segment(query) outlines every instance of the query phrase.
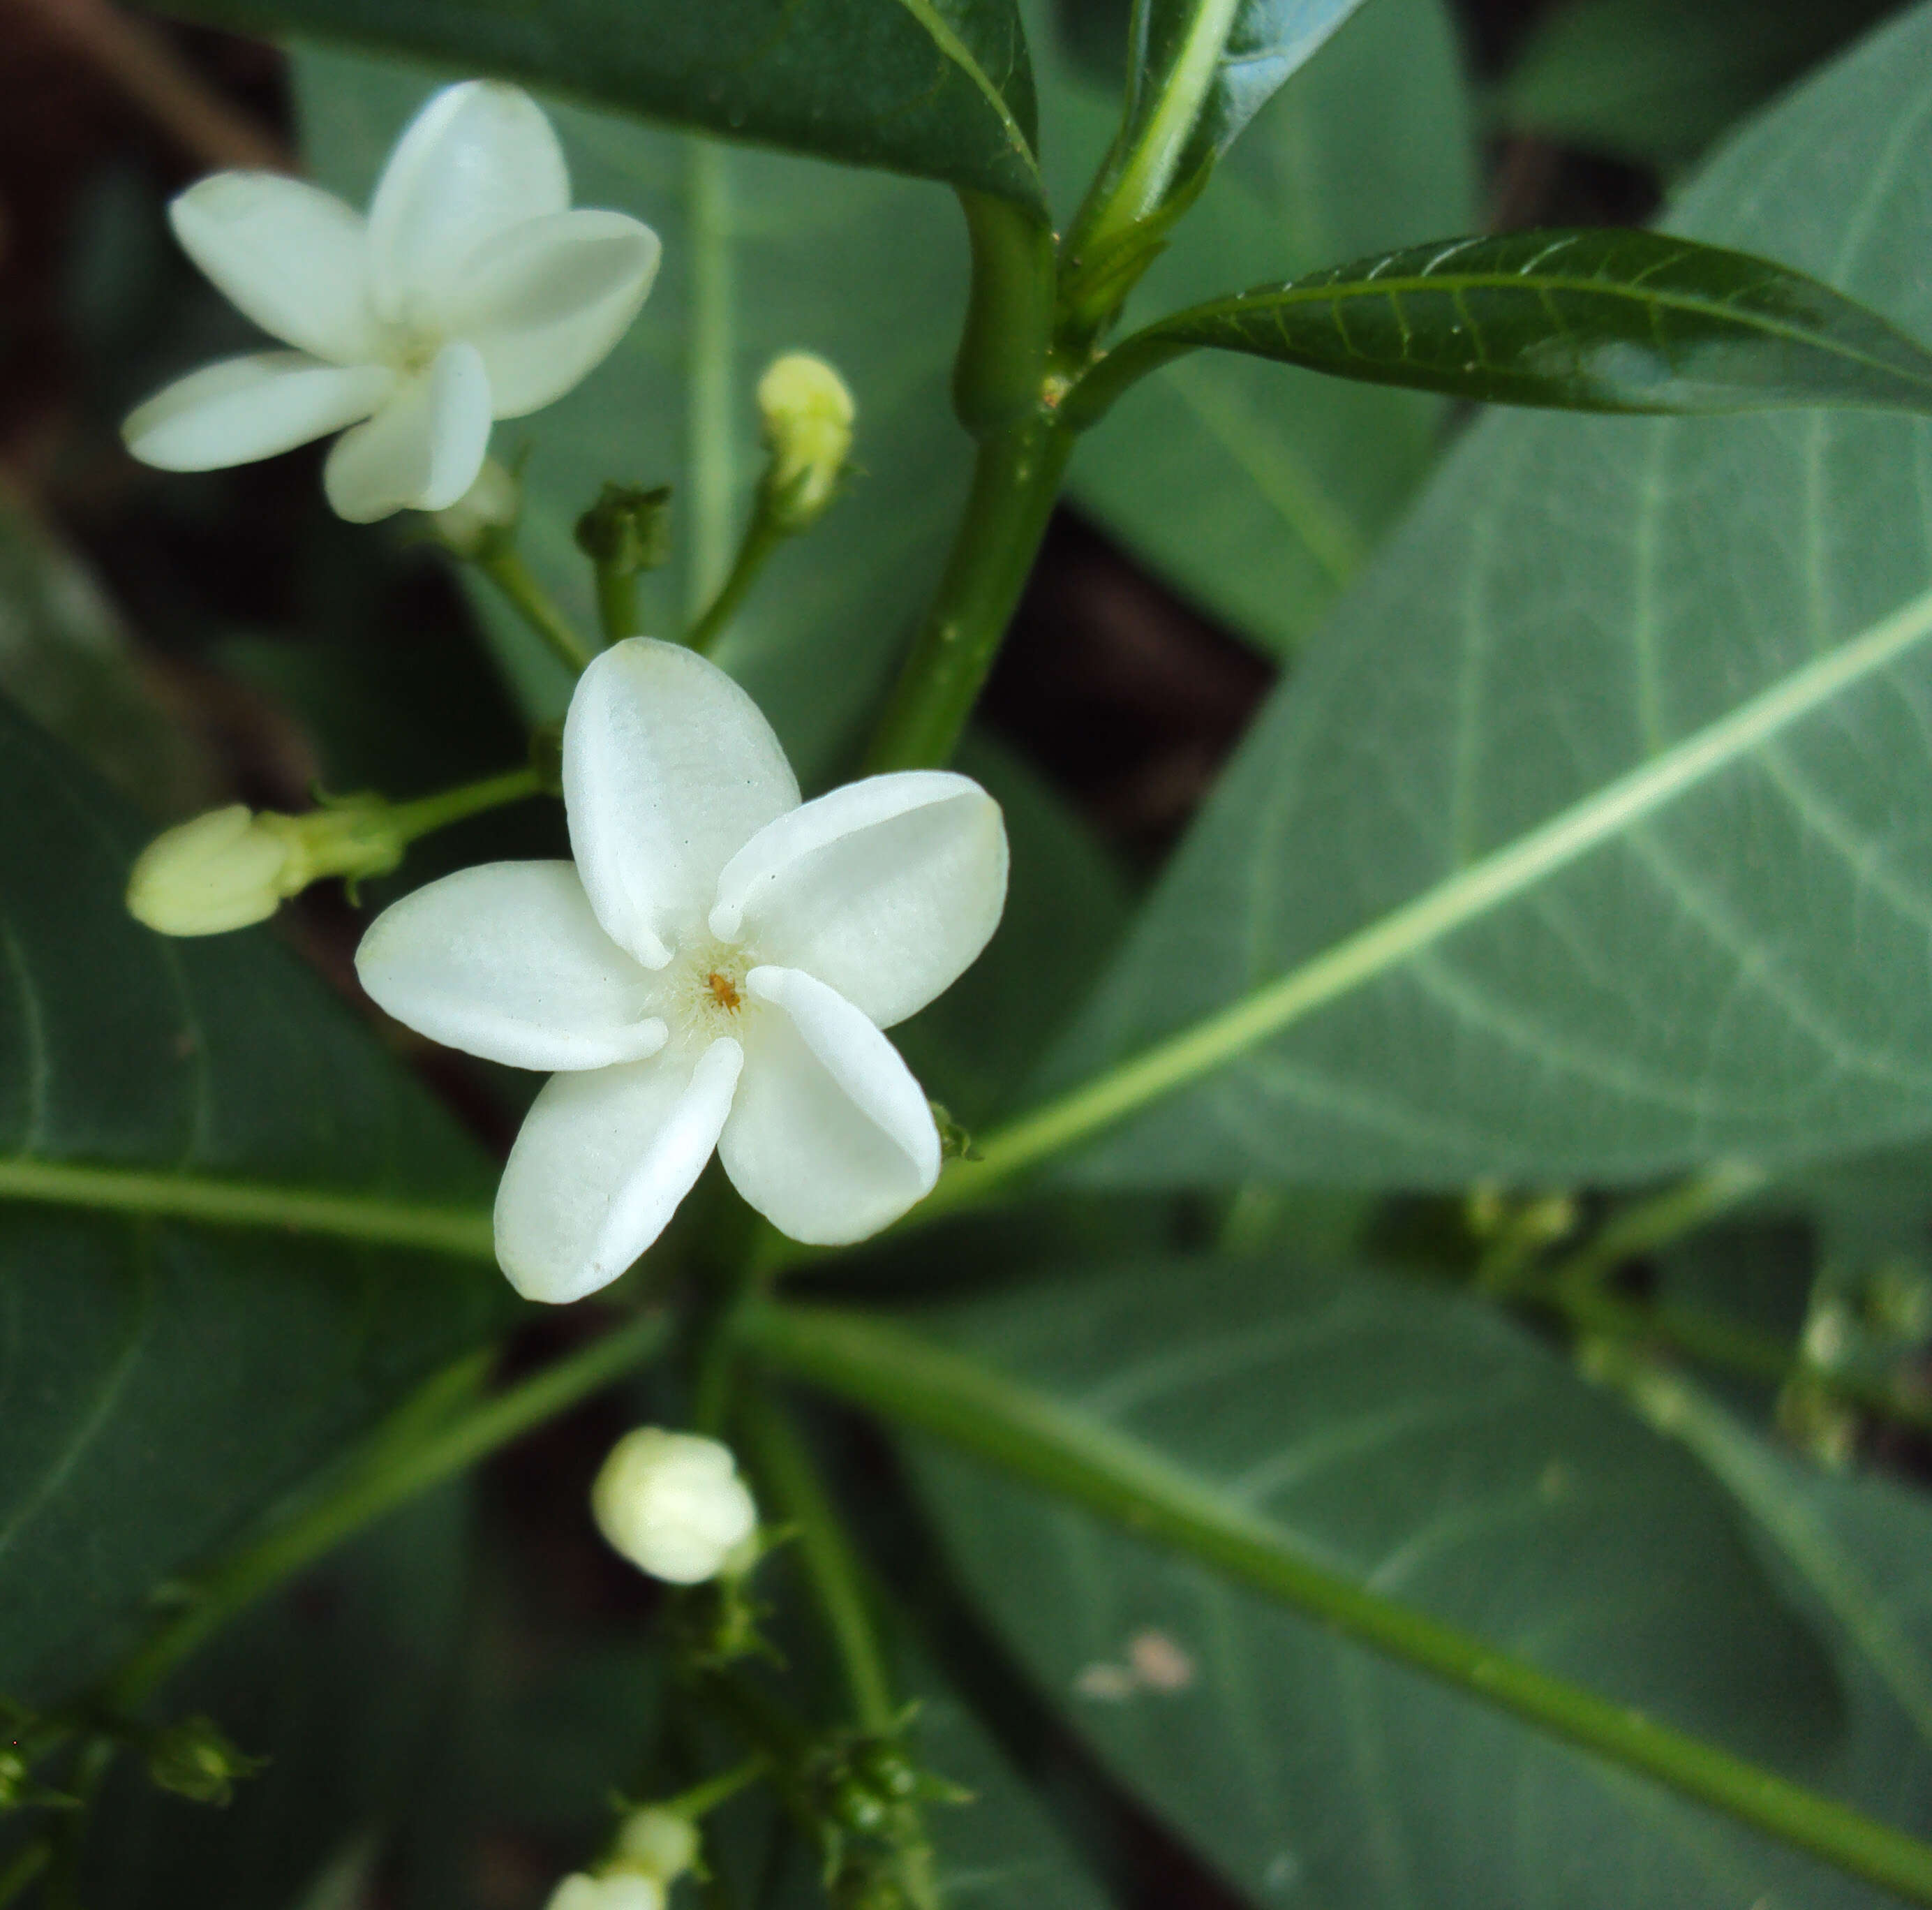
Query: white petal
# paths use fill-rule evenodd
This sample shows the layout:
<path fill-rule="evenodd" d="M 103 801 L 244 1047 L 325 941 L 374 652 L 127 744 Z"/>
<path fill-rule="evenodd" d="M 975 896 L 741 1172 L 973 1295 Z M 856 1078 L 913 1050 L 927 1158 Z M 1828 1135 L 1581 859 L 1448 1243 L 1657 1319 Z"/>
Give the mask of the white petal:
<path fill-rule="evenodd" d="M 472 866 L 418 889 L 385 910 L 365 932 L 356 957 L 358 973 L 370 996 L 391 1016 L 440 1043 L 512 1066 L 547 1071 L 594 1068 L 647 1059 L 664 1045 L 666 1024 L 652 1017 L 653 978 L 607 937 L 598 925 L 571 863 L 551 861 L 501 863 Z"/>
<path fill-rule="evenodd" d="M 709 1160 L 728 1113 L 744 1056 L 738 1043 L 728 1039 L 713 1042 L 688 1072 L 670 1055 L 636 1064 L 554 1076 L 533 1104 L 507 1161 L 494 1209 L 499 1263 L 518 1292 L 532 1300 L 562 1303 L 583 1297 L 616 1279 L 656 1239 Z"/>
<path fill-rule="evenodd" d="M 325 490 L 336 513 L 351 522 L 371 522 L 404 509 L 438 511 L 456 503 L 473 485 L 486 455 L 491 424 L 489 382 L 479 354 L 467 344 L 445 345 L 423 376 L 406 383 L 370 422 L 346 434 L 332 450 L 324 470 Z"/>
<path fill-rule="evenodd" d="M 362 217 L 341 200 L 316 187 L 276 173 L 229 171 L 205 179 L 174 199 L 168 211 L 178 240 L 198 267 L 238 310 L 275 337 L 331 362 L 349 366 L 380 362 L 387 353 L 369 293 L 367 233 Z"/>
<path fill-rule="evenodd" d="M 480 80 L 446 88 L 431 98 L 402 134 L 376 186 L 368 215 L 374 300 L 380 315 L 395 322 L 430 322 L 457 290 L 462 263 L 486 238 L 525 221 L 564 211 L 569 202 L 566 164 L 554 131 L 540 108 L 520 89 Z"/>
<path fill-rule="evenodd" d="M 892 1044 L 861 1012 L 824 984 L 794 969 L 760 966 L 746 977 L 747 992 L 773 1009 L 747 1020 L 746 1073 L 719 1143 L 720 1160 L 740 1195 L 785 1234 L 810 1245 L 842 1245 L 867 1237 L 896 1220 L 933 1188 L 940 1164 L 940 1142 L 926 1098 Z"/>
<path fill-rule="evenodd" d="M 744 939 L 765 960 L 815 975 L 884 1028 L 904 1019 L 943 992 L 979 956 L 998 924 L 1004 905 L 1009 864 L 1006 840 L 1000 806 L 970 778 L 944 771 L 906 771 L 850 783 L 776 819 L 745 845 L 722 871 L 709 926 L 721 940 Z"/>
<path fill-rule="evenodd" d="M 485 241 L 465 263 L 460 291 L 445 320 L 451 334 L 467 339 L 481 350 L 488 371 L 496 417 L 518 417 L 550 404 L 580 381 L 610 351 L 635 317 L 656 274 L 662 247 L 650 227 L 621 213 L 579 209 L 527 221 Z"/>
<path fill-rule="evenodd" d="M 122 429 L 132 455 L 158 468 L 181 472 L 221 468 L 276 455 L 368 417 L 394 392 L 395 376 L 383 367 L 340 368 L 294 352 L 273 352 L 219 361 L 173 383 L 131 412 Z"/>
<path fill-rule="evenodd" d="M 597 656 L 578 682 L 566 722 L 562 773 L 573 852 L 593 908 L 608 933 L 650 967 L 662 966 L 679 935 L 701 932 L 720 869 L 759 829 L 798 803 L 798 788 L 775 734 L 748 695 L 713 663 L 678 645 L 632 638 Z"/>

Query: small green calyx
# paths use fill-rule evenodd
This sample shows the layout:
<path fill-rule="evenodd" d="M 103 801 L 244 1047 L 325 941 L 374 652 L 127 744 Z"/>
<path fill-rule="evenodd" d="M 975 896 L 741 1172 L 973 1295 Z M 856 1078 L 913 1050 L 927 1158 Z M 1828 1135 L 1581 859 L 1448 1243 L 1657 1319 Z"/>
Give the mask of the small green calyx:
<path fill-rule="evenodd" d="M 578 519 L 574 533 L 579 549 L 598 566 L 624 577 L 664 566 L 672 554 L 670 515 L 672 488 L 668 485 L 645 488 L 605 482 L 596 503 Z"/>
<path fill-rule="evenodd" d="M 475 562 L 512 543 L 521 508 L 521 488 L 515 474 L 494 459 L 486 459 L 470 491 L 454 505 L 430 515 L 429 521 L 436 539 L 457 557 Z"/>
<path fill-rule="evenodd" d="M 199 1803 L 224 1808 L 232 1802 L 235 1784 L 264 1769 L 267 1760 L 240 1752 L 211 1718 L 197 1714 L 167 1727 L 157 1734 L 148 1747 L 148 1774 L 158 1787 Z"/>

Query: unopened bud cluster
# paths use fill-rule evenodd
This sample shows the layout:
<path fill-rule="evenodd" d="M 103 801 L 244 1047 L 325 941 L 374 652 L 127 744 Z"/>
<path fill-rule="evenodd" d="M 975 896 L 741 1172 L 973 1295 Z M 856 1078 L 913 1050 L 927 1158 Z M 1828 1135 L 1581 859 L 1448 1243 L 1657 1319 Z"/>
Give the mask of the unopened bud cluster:
<path fill-rule="evenodd" d="M 391 805 L 373 798 L 346 800 L 299 817 L 273 812 L 256 813 L 239 803 L 203 814 L 166 831 L 148 845 L 133 866 L 126 893 L 127 907 L 136 919 L 158 932 L 178 937 L 222 933 L 262 921 L 274 914 L 283 900 L 325 876 L 340 875 L 355 879 L 388 872 L 399 865 L 406 839 L 391 821 Z"/>
<path fill-rule="evenodd" d="M 632 1811 L 620 1825 L 610 1858 L 593 1872 L 574 1873 L 564 1878 L 552 1893 L 547 1910 L 664 1910 L 670 1885 L 680 1876 L 698 1867 L 701 1838 L 694 1823 L 676 1810 L 659 1805 Z"/>
<path fill-rule="evenodd" d="M 701 1436 L 648 1426 L 632 1431 L 614 1447 L 592 1487 L 592 1506 L 596 1523 L 613 1548 L 644 1571 L 671 1584 L 694 1584 L 713 1578 L 752 1548 L 758 1522 L 755 1504 L 728 1446 Z"/>
<path fill-rule="evenodd" d="M 808 353 L 789 353 L 774 361 L 761 377 L 756 394 L 771 461 L 766 479 L 766 507 L 778 527 L 791 533 L 813 524 L 833 500 L 851 449 L 855 408 L 851 394 L 837 371 L 824 360 Z"/>

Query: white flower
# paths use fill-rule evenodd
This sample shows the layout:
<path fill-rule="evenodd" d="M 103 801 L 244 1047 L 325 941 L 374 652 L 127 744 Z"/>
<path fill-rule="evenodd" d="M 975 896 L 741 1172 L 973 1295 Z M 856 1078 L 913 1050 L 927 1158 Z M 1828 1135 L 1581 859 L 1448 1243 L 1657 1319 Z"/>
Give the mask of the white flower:
<path fill-rule="evenodd" d="M 614 211 L 570 210 L 566 165 L 554 132 L 537 105 L 516 87 L 478 80 L 446 89 L 432 97 L 403 134 L 377 184 L 367 218 L 321 189 L 273 173 L 228 172 L 203 179 L 172 202 L 175 233 L 195 263 L 244 314 L 295 350 L 253 354 L 210 365 L 169 386 L 128 416 L 123 432 L 134 456 L 168 470 L 200 470 L 253 461 L 350 427 L 329 454 L 324 480 L 329 503 L 345 519 L 369 522 L 405 508 L 440 511 L 464 497 L 482 468 L 493 419 L 519 417 L 553 402 L 605 356 L 634 318 L 654 278 L 662 248 L 649 227 Z"/>
<path fill-rule="evenodd" d="M 884 1033 L 947 988 L 985 947 L 1004 908 L 1008 854 L 999 807 L 974 782 L 945 771 L 910 771 L 863 779 L 804 804 L 775 734 L 748 696 L 715 665 L 678 646 L 634 638 L 600 655 L 578 683 L 565 726 L 562 773 L 574 860 L 475 866 L 425 887 L 386 910 L 364 935 L 356 964 L 370 995 L 395 1017 L 438 1041 L 511 1065 L 560 1071 L 538 1095 L 509 1157 L 495 1207 L 496 1252 L 512 1284 L 530 1299 L 572 1301 L 616 1279 L 657 1236 L 714 1150 L 746 1201 L 794 1239 L 827 1245 L 863 1239 L 901 1215 L 934 1185 L 940 1143 L 926 1096 Z"/>
<path fill-rule="evenodd" d="M 556 1886 L 548 1902 L 547 1910 L 664 1910 L 667 1895 L 658 1880 L 635 1870 L 618 1870 L 598 1875 L 580 1872 L 566 1876 Z"/>
<path fill-rule="evenodd" d="M 593 1484 L 590 1500 L 596 1521 L 610 1545 L 640 1569 L 668 1582 L 689 1585 L 713 1578 L 756 1530 L 757 1512 L 751 1494 L 737 1474 L 730 1448 L 710 1438 L 648 1426 L 628 1433 L 612 1450 Z"/>

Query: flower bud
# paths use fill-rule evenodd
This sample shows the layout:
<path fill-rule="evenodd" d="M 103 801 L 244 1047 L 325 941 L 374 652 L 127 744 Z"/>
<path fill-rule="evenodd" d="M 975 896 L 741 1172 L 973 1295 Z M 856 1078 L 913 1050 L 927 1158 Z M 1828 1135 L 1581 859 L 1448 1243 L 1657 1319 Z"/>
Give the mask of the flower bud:
<path fill-rule="evenodd" d="M 832 500 L 850 449 L 855 408 L 850 392 L 836 370 L 826 361 L 808 353 L 785 354 L 772 362 L 760 380 L 757 396 L 772 460 L 765 480 L 767 506 L 781 528 L 788 532 L 802 531 L 816 520 Z"/>
<path fill-rule="evenodd" d="M 130 872 L 125 902 L 134 918 L 159 932 L 182 937 L 215 934 L 259 923 L 274 913 L 281 900 L 325 876 L 340 875 L 355 880 L 392 871 L 400 861 L 407 838 L 397 825 L 392 806 L 378 797 L 359 797 L 332 802 L 300 817 L 274 812 L 254 813 L 240 803 L 207 813 L 164 832 L 143 851 Z"/>
<path fill-rule="evenodd" d="M 166 831 L 148 845 L 133 866 L 126 893 L 127 907 L 138 921 L 161 933 L 187 937 L 221 932 L 262 921 L 274 912 L 288 890 L 283 884 L 290 859 L 290 845 L 284 836 L 238 803 L 202 815 Z"/>
<path fill-rule="evenodd" d="M 610 1868 L 634 1871 L 666 1885 L 694 1867 L 700 1851 L 701 1837 L 694 1823 L 679 1812 L 657 1805 L 632 1812 L 619 1827 Z"/>
<path fill-rule="evenodd" d="M 494 541 L 513 528 L 520 512 L 520 488 L 514 474 L 495 459 L 486 458 L 470 488 L 452 505 L 429 515 L 436 536 L 457 556 L 470 560 L 480 557 Z"/>
<path fill-rule="evenodd" d="M 583 1872 L 574 1873 L 562 1879 L 548 1899 L 548 1910 L 664 1910 L 667 1897 L 660 1881 L 638 1870 L 617 1869 L 594 1875 Z"/>
<path fill-rule="evenodd" d="M 592 1485 L 592 1512 L 605 1538 L 617 1551 L 648 1573 L 674 1584 L 692 1584 L 715 1577 L 757 1527 L 756 1508 L 749 1491 L 736 1475 L 734 1458 L 728 1446 L 700 1436 L 644 1427 L 626 1436 L 612 1451 Z"/>

